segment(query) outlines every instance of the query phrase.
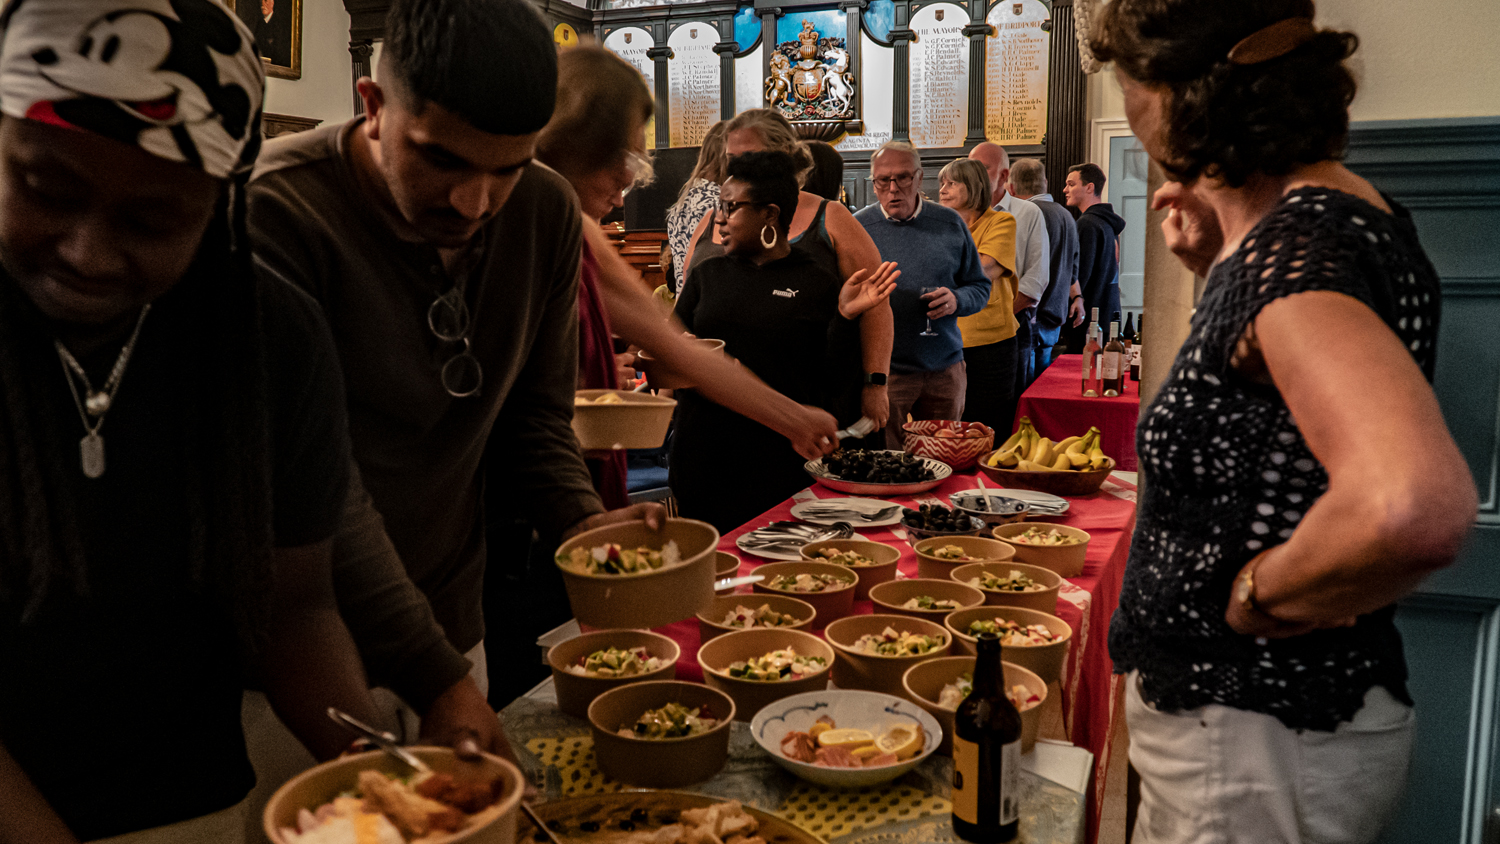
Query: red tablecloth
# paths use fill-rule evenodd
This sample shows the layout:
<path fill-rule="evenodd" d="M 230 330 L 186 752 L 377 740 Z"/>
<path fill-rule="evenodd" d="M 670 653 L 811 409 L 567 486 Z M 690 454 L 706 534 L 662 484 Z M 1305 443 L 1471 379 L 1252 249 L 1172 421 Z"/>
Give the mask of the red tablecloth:
<path fill-rule="evenodd" d="M 1094 841 L 1109 763 L 1109 742 L 1115 716 L 1116 682 L 1107 650 L 1108 623 L 1117 605 L 1136 512 L 1134 485 L 1114 476 L 1093 496 L 1070 499 L 1069 513 L 1048 520 L 1089 531 L 1091 537 L 1083 573 L 1066 581 L 1060 592 L 1057 615 L 1074 628 L 1075 636 L 1063 669 L 1060 701 L 1069 740 L 1095 754 L 1096 766 L 1087 808 L 1088 841 Z M 763 560 L 740 551 L 734 541 L 744 533 L 775 521 L 792 519 L 790 509 L 802 500 L 846 496 L 816 484 L 722 538 L 719 549 L 742 558 L 740 574 L 750 574 Z M 695 658 L 700 642 L 697 620 L 693 619 L 658 629 L 675 640 L 682 650 L 676 673 L 679 679 L 702 682 L 702 671 Z M 904 551 L 897 567 L 901 577 L 917 577 L 918 558 L 907 542 L 907 534 L 898 528 L 858 528 L 867 539 L 893 544 Z M 947 495 L 978 486 L 975 474 L 954 475 L 933 491 L 916 496 L 890 499 L 906 506 L 935 501 L 948 506 Z M 874 604 L 867 600 L 854 602 L 854 613 L 872 613 Z"/>
<path fill-rule="evenodd" d="M 1105 454 L 1116 459 L 1116 468 L 1122 471 L 1136 471 L 1135 433 L 1139 410 L 1139 384 L 1127 381 L 1125 394 L 1118 397 L 1085 398 L 1081 394 L 1081 355 L 1064 355 L 1058 357 L 1022 395 L 1018 403 L 1016 425 L 1021 416 L 1029 416 L 1040 435 L 1056 441 L 1085 433 L 1091 425 L 1101 429 L 1101 447 Z M 1004 437 L 997 434 L 997 445 Z"/>

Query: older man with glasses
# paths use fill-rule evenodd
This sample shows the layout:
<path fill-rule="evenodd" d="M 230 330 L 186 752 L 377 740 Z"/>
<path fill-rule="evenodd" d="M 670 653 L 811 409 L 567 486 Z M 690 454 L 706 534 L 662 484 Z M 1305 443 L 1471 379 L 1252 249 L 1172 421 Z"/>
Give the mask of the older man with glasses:
<path fill-rule="evenodd" d="M 897 261 L 903 273 L 890 300 L 896 323 L 888 391 L 891 412 L 886 429 L 887 447 L 900 449 L 903 437 L 901 427 L 909 413 L 916 419 L 961 419 L 967 383 L 963 358 L 963 343 L 956 318 L 977 313 L 988 302 L 991 286 L 965 222 L 955 211 L 926 200 L 921 193 L 922 171 L 918 151 L 909 143 L 892 141 L 879 148 L 871 159 L 871 177 L 878 201 L 855 214 L 887 261 Z"/>

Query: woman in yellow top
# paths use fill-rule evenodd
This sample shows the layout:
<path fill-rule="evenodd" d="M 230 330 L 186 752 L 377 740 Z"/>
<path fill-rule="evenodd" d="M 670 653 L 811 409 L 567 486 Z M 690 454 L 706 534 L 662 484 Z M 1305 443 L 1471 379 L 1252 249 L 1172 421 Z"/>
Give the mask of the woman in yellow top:
<path fill-rule="evenodd" d="M 1019 352 L 1016 339 L 1018 325 L 1013 306 L 1017 291 L 1016 256 L 1016 221 L 1010 213 L 993 210 L 988 174 L 982 163 L 961 158 L 946 165 L 939 173 L 940 204 L 955 211 L 965 220 L 980 256 L 982 267 L 992 286 L 988 304 L 979 313 L 957 319 L 963 339 L 968 384 L 963 416 L 965 421 L 979 421 L 1001 432 L 1010 432 L 1017 400 L 1015 378 Z"/>

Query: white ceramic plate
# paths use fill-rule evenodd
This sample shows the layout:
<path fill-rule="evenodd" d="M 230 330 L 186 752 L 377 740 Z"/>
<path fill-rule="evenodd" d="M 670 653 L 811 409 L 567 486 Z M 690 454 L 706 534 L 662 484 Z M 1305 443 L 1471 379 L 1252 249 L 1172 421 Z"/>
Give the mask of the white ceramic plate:
<path fill-rule="evenodd" d="M 753 716 L 750 726 L 753 737 L 777 763 L 798 777 L 814 783 L 835 787 L 864 787 L 890 781 L 913 769 L 937 749 L 942 739 L 942 728 L 933 716 L 911 701 L 888 694 L 851 690 L 823 690 L 790 696 L 766 706 Z M 781 753 L 780 743 L 789 731 L 805 732 L 822 716 L 832 717 L 838 727 L 864 729 L 878 735 L 896 726 L 921 725 L 925 733 L 925 742 L 921 752 L 906 761 L 876 768 L 831 768 L 804 763 L 788 758 Z"/>
<path fill-rule="evenodd" d="M 1032 506 L 1032 515 L 1060 515 L 1068 511 L 1070 504 L 1065 498 L 1039 491 L 1010 488 L 999 488 L 983 490 L 974 489 L 961 492 L 955 495 L 980 494 L 987 493 L 1023 501 Z"/>
<path fill-rule="evenodd" d="M 812 542 L 843 538 L 864 539 L 858 534 L 830 526 L 821 526 L 794 522 L 777 522 L 741 535 L 736 541 L 736 546 L 746 553 L 764 559 L 783 561 L 801 561 L 801 547 Z"/>
<path fill-rule="evenodd" d="M 857 528 L 868 528 L 890 526 L 900 524 L 903 508 L 889 501 L 864 498 L 828 498 L 802 502 L 791 508 L 791 514 L 794 518 L 817 525 L 834 525 L 840 522 L 846 522 Z M 871 521 L 858 518 L 838 517 L 837 513 L 820 515 L 819 510 L 828 511 L 848 510 L 865 515 L 873 515 L 881 511 L 891 511 L 888 517 Z"/>

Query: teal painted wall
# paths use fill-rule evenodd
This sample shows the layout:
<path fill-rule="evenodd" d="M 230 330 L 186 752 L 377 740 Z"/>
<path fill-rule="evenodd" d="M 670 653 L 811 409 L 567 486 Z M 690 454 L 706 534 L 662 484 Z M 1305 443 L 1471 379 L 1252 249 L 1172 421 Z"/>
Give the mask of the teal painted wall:
<path fill-rule="evenodd" d="M 1500 117 L 1355 123 L 1347 164 L 1411 211 L 1423 243 L 1443 282 L 1443 309 L 1435 387 L 1449 427 L 1469 463 L 1480 490 L 1481 506 L 1474 538 L 1457 565 L 1430 578 L 1420 591 L 1400 604 L 1398 620 L 1404 639 L 1418 717 L 1417 747 L 1405 802 L 1394 824 L 1380 840 L 1385 844 L 1484 844 L 1500 840 L 1500 755 L 1497 693 L 1500 689 L 1500 494 Z M 1380 397 L 1370 396 L 1371 412 L 1380 411 Z"/>

